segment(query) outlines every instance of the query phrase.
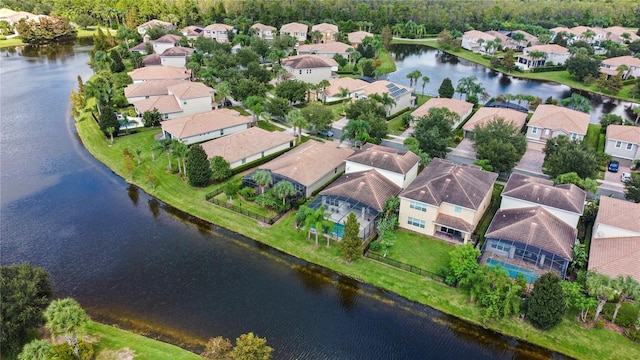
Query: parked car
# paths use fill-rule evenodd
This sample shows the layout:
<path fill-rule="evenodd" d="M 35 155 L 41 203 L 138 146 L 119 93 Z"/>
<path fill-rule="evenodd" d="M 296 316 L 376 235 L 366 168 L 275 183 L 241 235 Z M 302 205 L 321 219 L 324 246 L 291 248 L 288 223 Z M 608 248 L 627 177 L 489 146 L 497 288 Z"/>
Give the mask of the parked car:
<path fill-rule="evenodd" d="M 624 182 L 631 180 L 631 173 L 625 172 L 623 172 L 621 176 L 621 181 Z"/>
<path fill-rule="evenodd" d="M 327 129 L 326 129 L 318 132 L 319 135 L 327 137 L 333 137 L 334 135 L 334 134 L 331 130 Z"/>
<path fill-rule="evenodd" d="M 613 172 L 618 172 L 619 168 L 619 162 L 615 160 L 611 160 L 608 166 L 608 171 Z"/>
<path fill-rule="evenodd" d="M 227 107 L 232 106 L 232 102 L 230 100 L 226 99 L 226 100 L 222 101 L 217 105 L 220 107 Z"/>

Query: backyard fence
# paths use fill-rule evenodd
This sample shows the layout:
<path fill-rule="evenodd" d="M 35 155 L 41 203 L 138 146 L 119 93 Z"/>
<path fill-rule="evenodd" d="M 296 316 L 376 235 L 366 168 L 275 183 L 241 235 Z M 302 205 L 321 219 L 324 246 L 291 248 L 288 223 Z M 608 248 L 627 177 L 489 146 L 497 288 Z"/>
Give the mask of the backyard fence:
<path fill-rule="evenodd" d="M 375 253 L 371 251 L 367 251 L 364 255 L 366 257 L 376 261 L 381 262 L 399 269 L 406 271 L 425 277 L 435 280 L 439 282 L 443 283 L 443 277 L 433 272 L 408 264 L 392 259 L 385 257 L 382 255 Z"/>
<path fill-rule="evenodd" d="M 250 210 L 226 201 L 221 200 L 214 198 L 224 191 L 220 189 L 206 195 L 205 198 L 208 202 L 212 203 L 248 217 L 252 218 L 267 224 L 272 225 L 284 215 L 284 213 L 279 213 L 272 217 L 267 217 L 256 213 Z"/>

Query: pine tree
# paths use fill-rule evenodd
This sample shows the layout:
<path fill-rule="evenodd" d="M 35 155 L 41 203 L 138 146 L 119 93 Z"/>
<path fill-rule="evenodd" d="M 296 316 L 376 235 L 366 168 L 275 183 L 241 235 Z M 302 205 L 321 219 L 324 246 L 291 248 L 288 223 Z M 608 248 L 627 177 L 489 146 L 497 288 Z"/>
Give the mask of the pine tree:
<path fill-rule="evenodd" d="M 439 96 L 439 97 L 444 98 L 452 98 L 455 92 L 455 90 L 450 79 L 446 78 L 442 81 L 441 85 L 438 90 Z"/>
<path fill-rule="evenodd" d="M 545 330 L 552 328 L 560 323 L 566 310 L 565 296 L 561 284 L 561 279 L 554 273 L 546 273 L 535 281 L 528 307 L 527 315 L 531 323 L 536 327 Z"/>
<path fill-rule="evenodd" d="M 349 262 L 350 262 L 361 254 L 359 248 L 362 242 L 359 236 L 359 231 L 360 225 L 355 214 L 352 211 L 348 216 L 344 224 L 344 234 L 340 242 L 340 250 L 343 257 Z"/>
<path fill-rule="evenodd" d="M 187 175 L 191 186 L 202 187 L 207 186 L 212 175 L 212 171 L 206 154 L 201 145 L 197 144 L 190 147 L 186 165 Z"/>

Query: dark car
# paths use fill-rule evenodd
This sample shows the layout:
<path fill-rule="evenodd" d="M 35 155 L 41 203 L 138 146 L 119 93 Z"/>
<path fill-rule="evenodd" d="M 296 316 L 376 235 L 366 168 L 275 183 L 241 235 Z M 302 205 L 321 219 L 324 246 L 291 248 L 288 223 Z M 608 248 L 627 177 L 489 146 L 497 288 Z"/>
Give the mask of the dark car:
<path fill-rule="evenodd" d="M 619 162 L 615 160 L 611 160 L 608 166 L 608 170 L 611 172 L 618 172 L 619 168 Z"/>
<path fill-rule="evenodd" d="M 219 107 L 227 107 L 232 106 L 232 102 L 231 101 L 227 99 L 228 100 L 225 100 L 219 103 Z"/>
<path fill-rule="evenodd" d="M 327 137 L 333 137 L 334 135 L 334 134 L 331 130 L 327 129 L 326 129 L 318 132 L 319 135 Z"/>

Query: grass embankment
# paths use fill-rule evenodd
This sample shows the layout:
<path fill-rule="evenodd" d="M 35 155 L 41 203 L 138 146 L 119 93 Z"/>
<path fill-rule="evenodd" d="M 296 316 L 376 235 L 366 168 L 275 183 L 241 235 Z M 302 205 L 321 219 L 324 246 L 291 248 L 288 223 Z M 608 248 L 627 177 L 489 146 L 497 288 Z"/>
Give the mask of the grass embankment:
<path fill-rule="evenodd" d="M 463 49 L 449 50 L 445 50 L 441 48 L 435 39 L 412 40 L 410 39 L 394 39 L 391 43 L 399 44 L 425 45 L 451 54 L 484 66 L 493 70 L 508 74 L 513 77 L 552 82 L 563 84 L 575 89 L 589 92 L 611 98 L 632 102 L 638 101 L 631 96 L 631 91 L 634 85 L 625 85 L 620 92 L 616 94 L 612 94 L 604 93 L 598 89 L 595 82 L 589 85 L 575 79 L 565 70 L 561 71 L 540 72 L 540 73 L 514 71 L 510 72 L 505 72 L 504 69 L 491 67 L 490 60 L 479 54 Z"/>
<path fill-rule="evenodd" d="M 314 239 L 307 240 L 305 234 L 293 227 L 294 214 L 287 215 L 271 227 L 263 227 L 254 220 L 213 205 L 205 201 L 205 195 L 221 185 L 213 185 L 206 188 L 192 188 L 176 175 L 167 173 L 167 154 L 156 154 L 156 162 L 152 161 L 150 148 L 154 142 L 153 137 L 160 129 L 144 130 L 136 134 L 118 138 L 111 147 L 99 130 L 95 122 L 86 116 L 76 125 L 79 134 L 88 151 L 122 177 L 139 186 L 148 193 L 183 211 L 261 242 L 306 261 L 317 264 L 400 295 L 410 300 L 430 306 L 441 311 L 496 331 L 520 338 L 579 359 L 611 358 L 613 350 L 617 359 L 635 359 L 640 351 L 640 346 L 618 334 L 605 330 L 584 329 L 568 317 L 558 328 L 545 332 L 535 330 L 527 323 L 514 318 L 482 324 L 479 309 L 468 301 L 465 293 L 437 282 L 364 258 L 358 259 L 349 264 L 338 256 L 338 247 L 334 244 L 328 249 L 323 245 L 317 248 L 313 247 Z M 142 149 L 141 163 L 130 176 L 124 172 L 123 151 L 125 147 Z M 147 180 L 147 166 L 157 175 L 154 188 Z"/>
<path fill-rule="evenodd" d="M 95 354 L 98 355 L 102 352 L 101 358 L 125 358 L 123 357 L 114 357 L 104 356 L 108 354 L 126 353 L 135 355 L 135 359 L 144 360 L 161 360 L 163 359 L 172 360 L 176 359 L 193 360 L 201 359 L 200 356 L 173 345 L 139 335 L 107 325 L 95 322 L 91 322 L 86 327 L 86 332 L 89 337 L 96 340 L 94 344 Z"/>
<path fill-rule="evenodd" d="M 16 37 L 10 39 L 0 40 L 0 48 L 5 48 L 10 47 L 21 46 L 26 45 L 20 38 Z M 77 38 L 84 38 L 93 37 L 93 35 L 97 33 L 97 28 L 91 28 L 89 29 L 79 29 L 77 33 Z M 114 30 L 110 30 L 113 35 L 117 32 Z M 107 30 L 106 28 L 102 28 L 103 32 Z"/>
<path fill-rule="evenodd" d="M 385 73 L 390 73 L 396 71 L 396 66 L 394 61 L 390 53 L 383 49 L 379 49 L 377 58 L 380 62 L 380 66 L 377 69 L 382 73 L 387 74 Z"/>

